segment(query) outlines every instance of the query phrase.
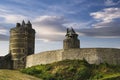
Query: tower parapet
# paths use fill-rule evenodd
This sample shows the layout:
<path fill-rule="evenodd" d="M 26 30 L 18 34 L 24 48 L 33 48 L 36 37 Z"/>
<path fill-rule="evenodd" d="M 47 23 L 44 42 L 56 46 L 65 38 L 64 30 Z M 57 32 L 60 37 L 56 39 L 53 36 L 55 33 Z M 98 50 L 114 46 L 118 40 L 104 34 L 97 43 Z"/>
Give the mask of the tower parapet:
<path fill-rule="evenodd" d="M 67 28 L 67 32 L 65 36 L 67 38 L 63 40 L 63 48 L 66 49 L 76 48 L 80 48 L 80 42 L 78 38 L 77 39 L 78 35 L 78 33 L 77 35 L 73 28 Z"/>
<path fill-rule="evenodd" d="M 34 54 L 34 50 L 35 38 L 35 31 L 32 27 L 32 23 L 31 25 L 30 21 L 28 21 L 27 25 L 23 20 L 22 24 L 18 23 L 17 22 L 16 27 L 11 29 L 10 32 L 10 41 L 9 52 L 11 55 L 11 56 L 13 63 L 13 69 L 15 69 L 24 68 L 26 63 L 25 64 L 26 60 L 26 56 L 33 54 Z"/>

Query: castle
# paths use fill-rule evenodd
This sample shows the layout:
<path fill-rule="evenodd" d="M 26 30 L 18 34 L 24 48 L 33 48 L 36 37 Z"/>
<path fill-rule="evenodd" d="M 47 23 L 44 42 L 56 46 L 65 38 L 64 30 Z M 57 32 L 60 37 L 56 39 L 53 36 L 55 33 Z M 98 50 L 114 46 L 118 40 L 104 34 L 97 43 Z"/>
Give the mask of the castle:
<path fill-rule="evenodd" d="M 80 48 L 80 42 L 78 38 L 77 39 L 78 35 L 73 28 L 67 28 L 67 32 L 65 36 L 67 38 L 63 40 L 63 49 L 59 50 L 55 50 L 42 52 L 37 54 L 34 54 L 35 35 L 35 31 L 32 27 L 32 25 L 29 20 L 27 24 L 23 21 L 22 24 L 18 23 L 17 22 L 16 27 L 11 29 L 10 32 L 10 39 L 9 52 L 10 53 L 3 57 L 0 57 L 0 68 L 15 69 L 19 69 L 27 67 L 29 67 L 41 64 L 46 64 L 55 62 L 67 59 L 78 59 L 82 60 L 84 59 L 89 62 L 87 63 L 94 64 L 99 64 L 105 62 L 109 64 L 113 64 L 118 65 L 120 64 L 120 49 L 108 48 Z"/>
<path fill-rule="evenodd" d="M 28 23 L 25 24 L 24 20 L 22 23 L 23 24 L 17 23 L 15 28 L 12 28 L 10 31 L 10 41 L 9 50 L 9 54 L 0 59 L 0 67 L 2 68 L 17 69 L 24 68 L 26 64 L 26 57 L 29 55 L 34 54 L 34 50 L 35 38 L 35 31 L 32 27 L 32 25 L 29 20 Z"/>

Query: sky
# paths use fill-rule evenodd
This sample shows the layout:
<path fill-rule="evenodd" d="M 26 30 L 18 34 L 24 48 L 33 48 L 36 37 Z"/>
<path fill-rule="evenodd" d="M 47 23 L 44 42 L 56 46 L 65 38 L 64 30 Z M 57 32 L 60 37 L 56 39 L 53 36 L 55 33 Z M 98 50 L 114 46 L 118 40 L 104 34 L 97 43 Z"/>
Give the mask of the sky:
<path fill-rule="evenodd" d="M 120 0 L 1 0 L 0 3 L 0 56 L 2 56 L 8 54 L 9 48 L 9 32 L 11 28 L 15 27 L 17 22 L 21 23 L 24 19 L 26 23 L 29 19 L 30 20 L 32 24 L 32 26 L 36 31 L 35 54 L 40 52 L 49 50 L 62 49 L 63 47 L 63 39 L 65 39 L 66 29 L 67 28 L 73 27 L 79 36 L 80 42 L 80 47 L 83 48 L 120 48 Z"/>

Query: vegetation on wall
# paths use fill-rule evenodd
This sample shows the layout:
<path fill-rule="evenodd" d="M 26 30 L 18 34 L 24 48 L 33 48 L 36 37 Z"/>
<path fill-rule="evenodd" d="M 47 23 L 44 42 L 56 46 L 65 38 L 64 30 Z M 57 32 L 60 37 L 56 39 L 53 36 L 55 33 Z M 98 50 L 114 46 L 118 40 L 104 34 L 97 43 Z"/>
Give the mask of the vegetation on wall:
<path fill-rule="evenodd" d="M 21 72 L 35 76 L 39 78 L 42 78 L 44 80 L 119 80 L 120 78 L 120 67 L 119 65 L 115 66 L 117 65 L 110 65 L 106 63 L 103 63 L 99 65 L 91 64 L 88 63 L 84 60 L 80 61 L 82 60 L 66 60 L 58 62 L 57 62 L 50 64 L 43 65 L 39 65 L 31 67 L 24 69 L 21 70 Z"/>

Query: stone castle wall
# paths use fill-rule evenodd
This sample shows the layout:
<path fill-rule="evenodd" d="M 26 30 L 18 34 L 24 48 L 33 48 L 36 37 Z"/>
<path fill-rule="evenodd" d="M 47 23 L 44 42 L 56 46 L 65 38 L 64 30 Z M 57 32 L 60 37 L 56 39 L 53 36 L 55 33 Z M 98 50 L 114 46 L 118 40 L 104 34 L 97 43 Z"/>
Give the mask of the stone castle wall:
<path fill-rule="evenodd" d="M 83 60 L 83 59 L 87 60 L 90 64 L 97 64 L 105 62 L 111 64 L 120 64 L 120 49 L 104 48 L 82 48 L 80 49 L 70 49 L 62 50 L 64 49 L 58 50 L 49 51 L 38 53 L 40 54 L 35 54 L 28 56 L 27 57 L 26 67 L 34 66 L 37 65 L 42 64 L 46 64 L 55 62 L 67 59 L 78 59 Z"/>
<path fill-rule="evenodd" d="M 63 50 L 53 50 L 55 51 L 50 51 L 42 52 L 38 54 L 34 54 L 29 56 L 27 56 L 26 65 L 26 67 L 28 67 L 41 64 L 47 64 L 53 62 L 59 61 L 63 59 L 60 58 L 62 58 L 62 54 L 61 54 Z"/>
<path fill-rule="evenodd" d="M 6 55 L 5 56 L 0 58 L 0 69 L 12 69 L 12 63 L 11 56 L 8 54 Z"/>
<path fill-rule="evenodd" d="M 82 49 L 73 49 L 65 50 L 63 54 L 62 53 L 62 58 L 63 60 L 68 59 L 78 59 L 82 60 L 83 59 L 87 60 L 90 64 L 99 64 L 105 62 L 111 64 L 120 64 L 120 49 L 104 48 L 106 49 L 102 48 L 84 48 Z"/>

